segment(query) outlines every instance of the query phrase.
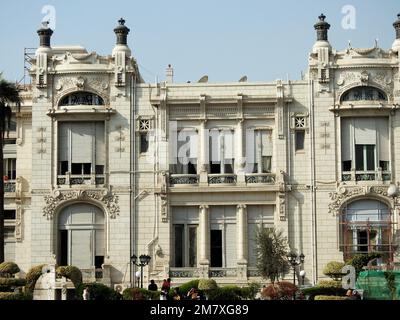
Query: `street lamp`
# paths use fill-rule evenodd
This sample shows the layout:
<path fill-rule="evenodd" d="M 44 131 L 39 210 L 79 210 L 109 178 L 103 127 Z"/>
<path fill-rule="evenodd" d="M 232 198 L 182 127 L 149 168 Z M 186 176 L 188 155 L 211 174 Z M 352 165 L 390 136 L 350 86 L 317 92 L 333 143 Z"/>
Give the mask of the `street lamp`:
<path fill-rule="evenodd" d="M 295 286 L 296 282 L 296 267 L 301 264 L 303 264 L 305 256 L 302 252 L 298 257 L 296 253 L 290 253 L 287 257 L 289 262 L 293 269 L 293 282 Z M 296 298 L 295 295 L 296 295 L 295 291 L 293 295 L 293 300 L 297 299 Z"/>
<path fill-rule="evenodd" d="M 143 288 L 143 267 L 149 264 L 151 257 L 148 255 L 140 255 L 139 258 L 139 262 L 137 262 L 137 257 L 136 255 L 132 255 L 131 260 L 132 263 L 141 268 L 140 272 L 141 284 L 141 288 Z M 136 274 L 137 276 L 137 273 Z"/>

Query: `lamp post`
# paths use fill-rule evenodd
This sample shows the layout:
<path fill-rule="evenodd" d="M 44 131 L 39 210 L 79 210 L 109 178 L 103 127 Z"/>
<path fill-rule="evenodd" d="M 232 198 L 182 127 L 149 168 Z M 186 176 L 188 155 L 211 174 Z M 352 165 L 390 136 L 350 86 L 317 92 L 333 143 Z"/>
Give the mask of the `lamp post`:
<path fill-rule="evenodd" d="M 303 253 L 301 253 L 298 257 L 298 255 L 294 253 L 290 253 L 287 257 L 288 261 L 292 267 L 293 269 L 293 283 L 295 286 L 296 282 L 296 267 L 304 263 L 304 259 L 305 257 Z M 293 298 L 295 301 L 295 295 L 296 293 L 293 294 Z"/>
<path fill-rule="evenodd" d="M 132 255 L 131 260 L 132 263 L 141 268 L 140 273 L 141 284 L 141 288 L 143 288 L 143 267 L 144 267 L 150 263 L 151 257 L 148 255 L 140 255 L 139 258 L 139 262 L 137 261 L 138 259 L 136 255 Z M 137 273 L 136 274 L 137 276 Z"/>

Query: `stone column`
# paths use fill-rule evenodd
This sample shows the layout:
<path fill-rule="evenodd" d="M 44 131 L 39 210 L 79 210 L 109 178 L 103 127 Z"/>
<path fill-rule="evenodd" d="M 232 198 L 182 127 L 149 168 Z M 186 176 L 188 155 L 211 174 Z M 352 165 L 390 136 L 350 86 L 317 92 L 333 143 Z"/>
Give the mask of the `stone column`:
<path fill-rule="evenodd" d="M 243 156 L 243 120 L 241 119 L 239 120 L 238 120 L 235 137 L 236 137 L 236 154 L 235 171 L 237 175 L 237 183 L 240 184 L 245 184 L 245 159 Z"/>
<path fill-rule="evenodd" d="M 207 131 L 205 127 L 205 121 L 201 121 L 199 133 L 200 147 L 200 172 L 199 170 L 200 178 L 200 185 L 208 185 L 208 179 L 207 170 L 208 158 L 207 153 L 208 155 L 207 149 L 208 145 L 207 141 L 208 137 Z"/>
<path fill-rule="evenodd" d="M 199 260 L 200 268 L 200 276 L 203 278 L 208 278 L 208 274 L 210 261 L 209 257 L 210 247 L 210 228 L 209 209 L 209 205 L 201 205 L 199 208 L 199 220 L 200 242 L 200 262 Z"/>
<path fill-rule="evenodd" d="M 247 238 L 248 240 L 247 213 L 247 209 L 245 204 L 238 204 L 236 214 L 237 236 L 237 277 L 239 282 L 247 281 L 247 269 L 248 249 L 248 245 Z"/>

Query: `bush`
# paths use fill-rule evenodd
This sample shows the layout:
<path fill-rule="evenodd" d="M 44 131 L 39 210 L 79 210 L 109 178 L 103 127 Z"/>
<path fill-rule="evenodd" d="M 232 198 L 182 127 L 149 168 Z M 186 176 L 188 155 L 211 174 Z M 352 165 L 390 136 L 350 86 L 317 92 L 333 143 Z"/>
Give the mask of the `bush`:
<path fill-rule="evenodd" d="M 338 296 L 322 295 L 319 295 L 315 296 L 314 300 L 347 300 L 349 299 L 345 296 Z"/>
<path fill-rule="evenodd" d="M 118 300 L 118 293 L 112 289 L 105 285 L 100 283 L 81 283 L 77 289 L 76 290 L 76 296 L 78 300 L 82 300 L 83 291 L 87 286 L 89 289 L 89 299 L 92 300 Z"/>
<path fill-rule="evenodd" d="M 346 262 L 346 263 L 351 265 L 355 268 L 357 276 L 362 271 L 364 266 L 367 266 L 368 262 L 374 259 L 382 257 L 381 256 L 381 254 L 377 253 L 370 253 L 368 254 L 358 254 L 356 255 L 352 258 L 347 261 Z"/>
<path fill-rule="evenodd" d="M 343 289 L 344 288 L 330 287 L 321 287 L 317 286 L 315 287 L 314 287 L 302 289 L 302 293 L 306 296 L 309 296 L 309 300 L 314 300 L 315 296 L 319 295 L 338 296 L 345 296 L 347 290 Z"/>
<path fill-rule="evenodd" d="M 33 300 L 33 297 L 31 293 L 18 293 L 4 292 L 0 292 L 0 300 Z"/>
<path fill-rule="evenodd" d="M 35 266 L 30 269 L 26 275 L 26 288 L 27 292 L 33 293 L 36 283 L 39 278 L 42 274 L 42 270 L 45 265 L 43 264 L 41 265 Z"/>
<path fill-rule="evenodd" d="M 160 291 L 153 291 L 141 288 L 126 288 L 123 292 L 122 296 L 124 300 L 159 300 L 160 298 Z"/>
<path fill-rule="evenodd" d="M 218 288 L 218 286 L 215 280 L 213 279 L 200 279 L 198 285 L 198 289 L 204 291 L 212 290 Z"/>
<path fill-rule="evenodd" d="M 323 288 L 342 288 L 342 282 L 339 280 L 322 280 L 318 282 L 318 287 Z"/>
<path fill-rule="evenodd" d="M 0 264 L 0 276 L 5 277 L 10 277 L 15 274 L 19 272 L 20 270 L 18 266 L 18 265 L 13 262 L 3 262 L 1 263 Z"/>
<path fill-rule="evenodd" d="M 74 285 L 76 289 L 82 284 L 82 274 L 79 268 L 78 268 L 74 266 L 61 266 L 56 269 L 56 271 L 57 275 L 65 277 L 71 280 Z"/>
<path fill-rule="evenodd" d="M 249 299 L 254 300 L 257 294 L 260 290 L 261 286 L 259 283 L 255 282 L 251 282 L 247 287 L 242 287 L 241 290 L 241 295 L 243 299 Z"/>
<path fill-rule="evenodd" d="M 179 286 L 179 291 L 181 294 L 186 296 L 188 292 L 189 292 L 191 288 L 195 288 L 198 289 L 199 283 L 199 279 L 195 279 L 185 283 Z"/>
<path fill-rule="evenodd" d="M 332 261 L 328 263 L 323 270 L 323 274 L 324 274 L 332 278 L 332 279 L 336 279 L 341 278 L 342 270 L 345 264 L 342 262 L 334 261 Z"/>
<path fill-rule="evenodd" d="M 298 290 L 297 286 L 287 281 L 283 281 L 272 284 L 271 284 L 262 290 L 261 294 L 264 299 L 273 300 L 288 300 L 292 299 L 295 294 Z"/>
<path fill-rule="evenodd" d="M 0 278 L 0 286 L 13 286 L 18 287 L 27 285 L 26 284 L 26 279 L 10 278 Z"/>
<path fill-rule="evenodd" d="M 208 300 L 218 301 L 229 300 L 240 300 L 241 288 L 240 288 L 236 286 L 227 286 L 223 287 L 220 287 L 208 290 Z"/>

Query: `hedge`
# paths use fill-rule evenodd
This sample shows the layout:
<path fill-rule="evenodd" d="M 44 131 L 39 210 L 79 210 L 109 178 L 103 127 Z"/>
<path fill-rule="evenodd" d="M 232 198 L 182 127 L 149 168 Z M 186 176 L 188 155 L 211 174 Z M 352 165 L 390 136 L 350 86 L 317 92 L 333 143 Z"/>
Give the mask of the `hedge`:
<path fill-rule="evenodd" d="M 42 274 L 42 270 L 45 265 L 46 264 L 42 264 L 42 265 L 35 266 L 30 269 L 26 275 L 26 288 L 27 292 L 33 293 L 37 281 Z"/>
<path fill-rule="evenodd" d="M 208 290 L 207 293 L 208 300 L 216 301 L 233 300 L 240 300 L 241 298 L 241 288 L 240 288 L 236 286 L 227 286 L 223 287 L 220 287 Z"/>
<path fill-rule="evenodd" d="M 214 279 L 200 279 L 198 286 L 198 289 L 201 290 L 205 291 L 215 289 L 219 287 Z"/>
<path fill-rule="evenodd" d="M 322 295 L 319 295 L 315 296 L 314 300 L 347 300 L 349 299 L 345 296 L 338 296 Z"/>
<path fill-rule="evenodd" d="M 328 288 L 326 287 L 335 288 L 342 288 L 342 281 L 336 280 L 322 280 L 318 282 L 318 287 L 319 287 Z"/>
<path fill-rule="evenodd" d="M 26 279 L 14 278 L 0 278 L 0 286 L 14 286 L 18 287 L 21 286 L 25 286 L 26 284 Z"/>
<path fill-rule="evenodd" d="M 59 266 L 56 270 L 57 275 L 70 279 L 74 285 L 75 289 L 77 289 L 82 283 L 82 274 L 79 268 L 78 268 L 74 266 Z"/>
<path fill-rule="evenodd" d="M 343 289 L 344 288 L 328 287 L 321 287 L 317 286 L 317 287 L 306 288 L 301 290 L 305 296 L 309 296 L 309 300 L 314 300 L 314 297 L 318 295 L 337 296 L 345 296 L 347 290 Z"/>
<path fill-rule="evenodd" d="M 153 291 L 141 288 L 126 288 L 123 292 L 122 296 L 124 300 L 159 300 L 160 298 L 160 291 Z"/>
<path fill-rule="evenodd" d="M 83 291 L 87 286 L 89 289 L 89 299 L 92 300 L 119 300 L 119 298 L 122 298 L 121 295 L 112 289 L 105 285 L 100 283 L 81 283 L 75 291 L 76 292 L 76 296 L 78 300 L 83 300 Z"/>
<path fill-rule="evenodd" d="M 0 300 L 33 300 L 33 295 L 30 293 L 20 293 L 4 292 L 0 292 Z"/>
<path fill-rule="evenodd" d="M 200 279 L 196 279 L 185 283 L 179 286 L 179 292 L 183 295 L 187 295 L 188 292 L 193 288 L 198 289 Z"/>
<path fill-rule="evenodd" d="M 20 270 L 18 266 L 18 265 L 13 262 L 4 262 L 0 263 L 0 275 L 7 277 L 9 277 L 19 272 Z"/>

